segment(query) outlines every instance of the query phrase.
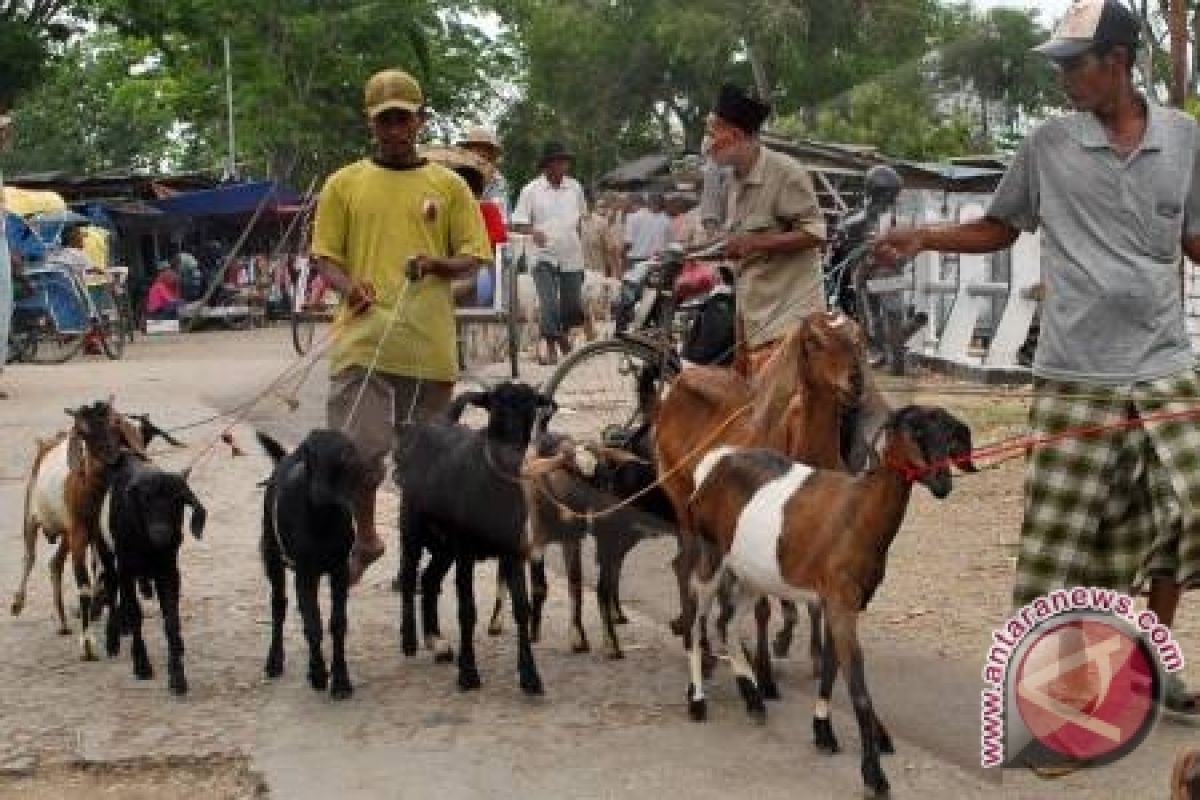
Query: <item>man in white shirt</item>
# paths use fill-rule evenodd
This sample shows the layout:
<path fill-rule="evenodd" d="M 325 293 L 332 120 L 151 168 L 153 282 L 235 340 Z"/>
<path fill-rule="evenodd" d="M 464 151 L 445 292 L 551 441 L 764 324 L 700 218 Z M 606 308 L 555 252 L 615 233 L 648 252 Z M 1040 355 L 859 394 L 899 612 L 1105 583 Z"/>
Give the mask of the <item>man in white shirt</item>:
<path fill-rule="evenodd" d="M 647 199 L 639 198 L 637 210 L 627 216 L 624 224 L 626 253 L 625 268 L 622 277 L 621 292 L 616 313 L 616 327 L 618 331 L 623 330 L 630 323 L 647 271 L 644 263 L 655 256 L 665 248 L 670 240 L 670 219 L 665 211 L 662 194 L 653 194 Z"/>
<path fill-rule="evenodd" d="M 584 256 L 580 232 L 581 220 L 588 211 L 583 189 L 575 179 L 567 175 L 572 156 L 563 143 L 551 141 L 544 146 L 539 166 L 543 173 L 522 189 L 512 216 L 512 227 L 515 232 L 531 235 L 534 247 L 529 254 L 530 271 L 538 293 L 540 312 L 539 328 L 548 352 L 542 363 L 552 364 L 557 362 L 555 347 L 565 356 L 570 350 L 570 332 L 584 323 L 581 294 L 584 275 Z"/>

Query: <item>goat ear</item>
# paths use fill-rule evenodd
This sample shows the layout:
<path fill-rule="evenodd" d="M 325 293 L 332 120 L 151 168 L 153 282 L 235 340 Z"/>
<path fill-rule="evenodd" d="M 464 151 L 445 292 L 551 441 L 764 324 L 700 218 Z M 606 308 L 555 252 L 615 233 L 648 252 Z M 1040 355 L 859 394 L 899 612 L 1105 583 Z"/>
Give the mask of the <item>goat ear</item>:
<path fill-rule="evenodd" d="M 181 483 L 180 490 L 183 501 L 192 508 L 190 527 L 193 537 L 198 540 L 202 539 L 203 532 L 207 517 L 207 511 L 187 483 L 187 473 L 191 470 L 186 470 L 180 476 Z"/>

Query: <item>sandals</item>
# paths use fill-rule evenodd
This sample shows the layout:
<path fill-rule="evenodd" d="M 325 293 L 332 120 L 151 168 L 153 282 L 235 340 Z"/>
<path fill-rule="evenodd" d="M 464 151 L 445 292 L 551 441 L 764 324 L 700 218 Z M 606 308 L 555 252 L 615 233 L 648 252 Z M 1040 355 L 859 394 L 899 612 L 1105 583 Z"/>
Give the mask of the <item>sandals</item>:
<path fill-rule="evenodd" d="M 1200 717 L 1200 695 L 1194 692 L 1189 692 L 1185 683 L 1177 674 L 1171 674 L 1166 676 L 1164 687 L 1163 705 L 1167 711 L 1177 714 Z"/>

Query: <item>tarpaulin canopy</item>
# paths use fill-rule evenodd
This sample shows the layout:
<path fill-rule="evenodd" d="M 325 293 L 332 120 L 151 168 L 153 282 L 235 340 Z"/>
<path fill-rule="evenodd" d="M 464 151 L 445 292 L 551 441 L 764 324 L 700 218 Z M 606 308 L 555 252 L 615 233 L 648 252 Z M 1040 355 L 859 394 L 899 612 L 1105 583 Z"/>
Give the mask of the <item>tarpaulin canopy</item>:
<path fill-rule="evenodd" d="M 153 201 L 154 205 L 162 211 L 169 214 L 194 217 L 248 214 L 254 213 L 260 205 L 265 203 L 264 211 L 277 211 L 280 207 L 296 205 L 301 202 L 300 196 L 290 189 L 274 181 L 254 182 L 222 185 L 212 189 L 178 193 Z"/>
<path fill-rule="evenodd" d="M 67 205 L 62 196 L 55 192 L 22 189 L 14 186 L 3 186 L 3 206 L 8 211 L 23 216 L 39 213 L 67 210 Z"/>

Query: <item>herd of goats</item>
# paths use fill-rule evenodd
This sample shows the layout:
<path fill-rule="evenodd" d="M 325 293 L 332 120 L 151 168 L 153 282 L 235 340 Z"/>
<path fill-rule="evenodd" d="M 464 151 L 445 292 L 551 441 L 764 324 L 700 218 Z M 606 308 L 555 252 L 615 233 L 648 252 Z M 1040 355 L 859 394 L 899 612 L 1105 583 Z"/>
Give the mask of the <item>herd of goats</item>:
<path fill-rule="evenodd" d="M 683 640 L 689 672 L 688 709 L 693 720 L 706 718 L 704 679 L 712 666 L 707 619 L 717 600 L 719 635 L 735 632 L 727 648 L 737 686 L 752 719 L 765 720 L 764 698 L 776 697 L 767 632 L 771 596 L 782 603 L 787 626 L 774 647 L 785 653 L 802 599 L 812 620 L 812 656 L 820 685 L 813 723 L 817 748 L 838 751 L 828 706 L 839 667 L 845 670 L 862 741 L 862 774 L 869 794 L 888 793 L 879 754 L 893 751 L 890 737 L 876 714 L 866 684 L 856 621 L 883 579 L 888 548 L 903 521 L 914 483 L 921 483 L 938 499 L 951 491 L 951 466 L 972 472 L 970 430 L 938 406 L 908 406 L 890 411 L 870 443 L 867 461 L 851 473 L 843 432 L 862 400 L 865 380 L 862 336 L 854 322 L 838 314 L 816 313 L 792 329 L 764 369 L 749 379 L 737 368 L 688 366 L 662 391 L 643 391 L 645 425 L 623 449 L 582 442 L 544 429 L 554 404 L 533 387 L 516 382 L 458 395 L 445 416 L 416 425 L 402 466 L 401 647 L 409 657 L 417 653 L 416 598 L 420 587 L 421 634 L 437 661 L 457 661 L 459 688 L 469 690 L 481 686 L 473 645 L 476 611 L 473 576 L 475 562 L 495 558 L 511 601 L 518 640 L 519 685 L 528 694 L 543 692 L 534 656 L 547 589 L 543 558 L 547 544 L 562 544 L 570 592 L 572 650 L 589 649 L 581 618 L 581 541 L 593 535 L 599 564 L 597 594 L 607 655 L 621 657 L 615 625 L 622 621 L 618 585 L 621 561 L 638 539 L 668 531 L 677 536 L 676 574 L 682 606 L 671 627 Z M 181 577 L 177 558 L 187 509 L 191 534 L 202 537 L 206 511 L 183 474 L 160 469 L 145 453 L 151 438 L 167 435 L 146 418 L 120 415 L 109 400 L 73 409 L 71 429 L 39 442 L 26 492 L 24 522 L 25 562 L 11 613 L 21 613 L 39 532 L 57 547 L 50 562 L 55 607 L 62 632 L 69 630 L 62 597 L 62 573 L 69 555 L 79 593 L 82 656 L 98 657 L 92 628 L 107 612 L 104 650 L 115 657 L 123 636 L 130 637 L 134 675 L 143 680 L 154 676 L 142 636 L 140 597 L 159 602 L 168 648 L 168 687 L 178 695 L 187 692 L 179 611 Z M 340 431 L 312 430 L 291 453 L 263 433 L 257 437 L 274 464 L 265 489 L 261 548 L 273 620 L 264 673 L 273 679 L 284 671 L 283 625 L 287 608 L 286 571 L 291 570 L 309 656 L 307 679 L 314 689 L 344 700 L 354 693 L 344 653 L 354 501 L 365 472 L 353 443 Z M 459 636 L 457 655 L 439 630 L 438 593 L 451 565 L 455 567 Z M 325 663 L 318 591 L 322 577 L 329 576 L 331 660 Z M 739 621 L 753 608 L 758 636 L 753 651 L 741 639 Z M 468 404 L 486 411 L 486 426 L 477 430 L 458 422 Z M 501 592 L 488 629 L 500 632 Z"/>

